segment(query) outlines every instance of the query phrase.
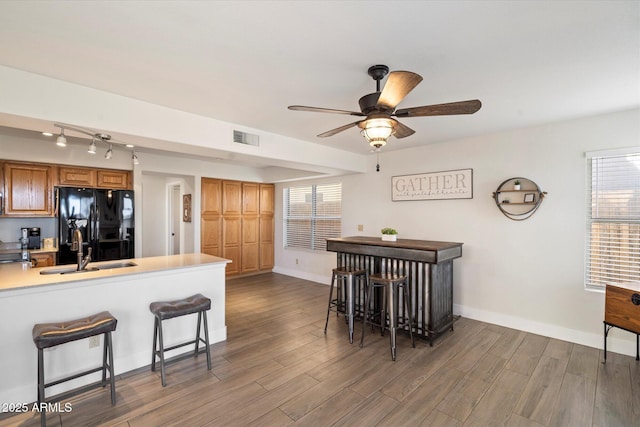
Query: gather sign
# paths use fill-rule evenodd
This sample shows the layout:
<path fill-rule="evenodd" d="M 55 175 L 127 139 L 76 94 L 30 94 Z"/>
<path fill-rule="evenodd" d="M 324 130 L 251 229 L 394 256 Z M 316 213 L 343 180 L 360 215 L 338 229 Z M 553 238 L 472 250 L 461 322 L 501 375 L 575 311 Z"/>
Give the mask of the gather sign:
<path fill-rule="evenodd" d="M 473 169 L 461 169 L 456 170 L 426 173 L 420 174 L 397 176 L 392 177 L 392 201 L 427 200 L 468 199 L 473 198 Z"/>

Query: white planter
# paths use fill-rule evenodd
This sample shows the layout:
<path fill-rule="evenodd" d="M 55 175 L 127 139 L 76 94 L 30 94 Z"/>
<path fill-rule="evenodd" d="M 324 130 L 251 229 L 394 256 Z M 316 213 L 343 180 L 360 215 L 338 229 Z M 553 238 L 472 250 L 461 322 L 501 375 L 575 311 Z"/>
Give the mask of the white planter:
<path fill-rule="evenodd" d="M 514 190 L 520 190 L 521 186 L 522 185 L 517 184 L 519 185 L 514 185 Z"/>
<path fill-rule="evenodd" d="M 396 241 L 397 239 L 397 235 L 392 235 L 382 234 L 381 237 L 383 241 Z"/>

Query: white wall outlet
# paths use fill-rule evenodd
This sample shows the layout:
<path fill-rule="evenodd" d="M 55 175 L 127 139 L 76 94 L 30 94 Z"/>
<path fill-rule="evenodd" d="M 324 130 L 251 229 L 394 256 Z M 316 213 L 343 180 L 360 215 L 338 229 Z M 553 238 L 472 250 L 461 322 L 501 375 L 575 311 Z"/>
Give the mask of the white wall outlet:
<path fill-rule="evenodd" d="M 364 227 L 362 226 L 364 225 L 360 224 L 357 226 L 357 230 L 360 232 L 362 232 Z"/>
<path fill-rule="evenodd" d="M 100 335 L 97 335 L 89 337 L 89 348 L 91 348 L 98 347 L 100 344 Z"/>

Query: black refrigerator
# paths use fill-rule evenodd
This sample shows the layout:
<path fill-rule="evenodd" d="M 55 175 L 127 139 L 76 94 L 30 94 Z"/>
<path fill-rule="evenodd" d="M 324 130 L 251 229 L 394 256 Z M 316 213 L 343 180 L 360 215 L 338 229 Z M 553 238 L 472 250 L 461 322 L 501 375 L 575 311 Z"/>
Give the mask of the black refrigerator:
<path fill-rule="evenodd" d="M 71 251 L 71 246 L 74 229 L 80 229 L 83 239 L 83 253 L 86 257 L 88 247 L 92 247 L 92 261 L 101 261 L 134 258 L 134 191 L 59 187 L 57 191 L 58 201 L 58 235 L 59 241 L 58 264 L 71 264 L 77 262 L 77 252 Z"/>

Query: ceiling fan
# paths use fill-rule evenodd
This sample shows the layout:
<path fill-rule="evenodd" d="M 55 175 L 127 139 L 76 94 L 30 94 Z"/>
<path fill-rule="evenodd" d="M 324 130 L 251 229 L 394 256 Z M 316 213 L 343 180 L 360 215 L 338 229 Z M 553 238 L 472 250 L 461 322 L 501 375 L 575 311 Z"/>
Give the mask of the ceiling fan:
<path fill-rule="evenodd" d="M 415 73 L 407 71 L 393 71 L 389 73 L 389 68 L 385 65 L 375 65 L 368 68 L 368 73 L 376 82 L 376 92 L 364 96 L 359 100 L 360 112 L 343 110 L 294 105 L 287 107 L 291 110 L 332 113 L 364 117 L 364 119 L 321 133 L 317 137 L 329 137 L 355 126 L 362 128 L 361 133 L 374 148 L 378 149 L 386 144 L 387 139 L 392 135 L 398 138 L 405 138 L 416 132 L 393 117 L 401 118 L 446 115 L 473 114 L 481 108 L 481 103 L 478 99 L 464 101 L 407 108 L 396 109 L 398 104 L 422 81 L 422 77 Z M 388 73 L 388 77 L 382 91 L 380 89 L 380 82 Z"/>

